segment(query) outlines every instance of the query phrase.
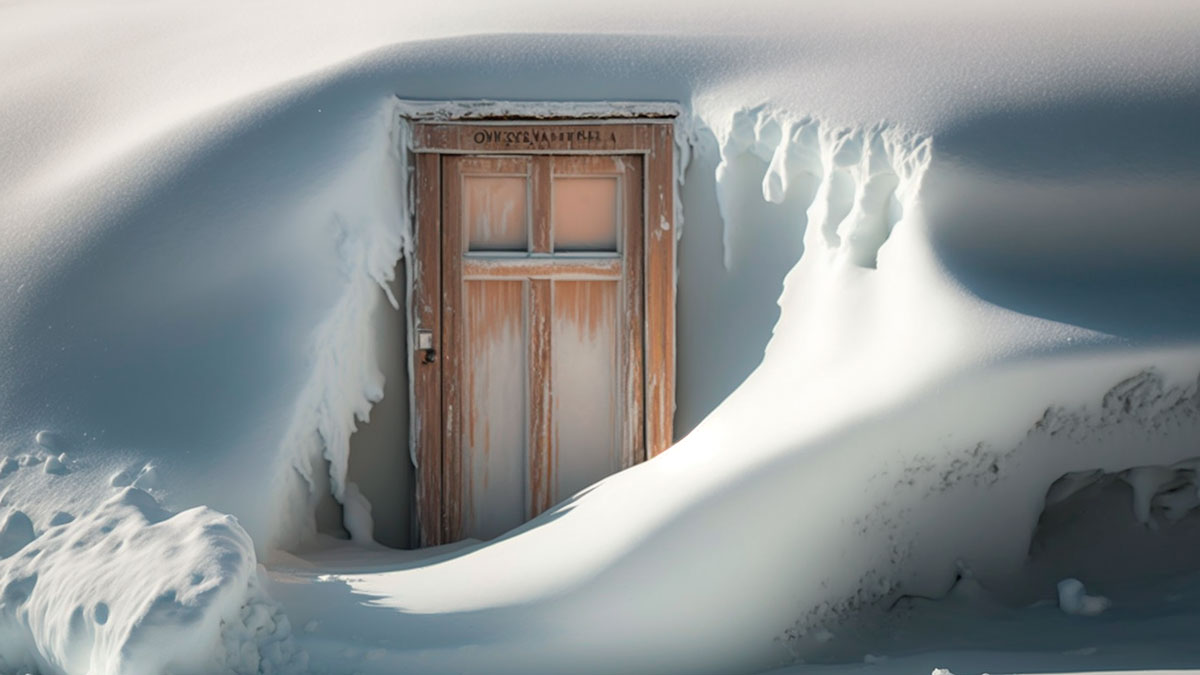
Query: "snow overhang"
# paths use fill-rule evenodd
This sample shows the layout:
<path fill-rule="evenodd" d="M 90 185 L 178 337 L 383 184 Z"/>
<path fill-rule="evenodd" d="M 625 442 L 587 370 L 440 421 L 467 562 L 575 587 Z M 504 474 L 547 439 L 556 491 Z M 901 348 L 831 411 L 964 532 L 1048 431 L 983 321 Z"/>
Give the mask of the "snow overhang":
<path fill-rule="evenodd" d="M 577 102 L 563 101 L 503 101 L 481 100 L 413 100 L 397 97 L 398 116 L 415 121 L 499 120 L 537 120 L 628 119 L 632 118 L 669 119 L 682 117 L 683 107 L 673 102 L 626 102 L 604 101 Z"/>

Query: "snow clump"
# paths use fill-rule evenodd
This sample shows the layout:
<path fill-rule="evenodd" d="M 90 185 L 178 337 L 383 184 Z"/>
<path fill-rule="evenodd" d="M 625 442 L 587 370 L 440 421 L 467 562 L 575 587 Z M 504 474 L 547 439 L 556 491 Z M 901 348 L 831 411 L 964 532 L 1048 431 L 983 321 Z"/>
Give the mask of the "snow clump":
<path fill-rule="evenodd" d="M 1108 598 L 1100 596 L 1087 595 L 1083 583 L 1077 579 L 1070 578 L 1060 581 L 1057 586 L 1059 602 L 1059 606 L 1065 614 L 1084 616 L 1095 616 L 1105 611 L 1111 604 Z"/>

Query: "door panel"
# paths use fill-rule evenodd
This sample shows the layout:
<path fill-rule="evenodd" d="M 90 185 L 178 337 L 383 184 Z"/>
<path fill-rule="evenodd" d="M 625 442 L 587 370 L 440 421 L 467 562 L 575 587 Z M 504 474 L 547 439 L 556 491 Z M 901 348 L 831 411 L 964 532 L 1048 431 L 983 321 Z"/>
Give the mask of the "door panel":
<path fill-rule="evenodd" d="M 552 437 L 554 480 L 551 503 L 557 503 L 621 468 L 619 405 L 623 397 L 619 390 L 618 310 L 619 281 L 555 281 L 553 285 L 553 314 L 551 326 L 551 388 L 554 411 Z"/>
<path fill-rule="evenodd" d="M 527 375 L 525 315 L 525 281 L 466 281 L 463 285 L 464 307 L 461 386 L 462 424 L 464 536 L 485 539 L 495 537 L 526 520 L 527 442 Z"/>

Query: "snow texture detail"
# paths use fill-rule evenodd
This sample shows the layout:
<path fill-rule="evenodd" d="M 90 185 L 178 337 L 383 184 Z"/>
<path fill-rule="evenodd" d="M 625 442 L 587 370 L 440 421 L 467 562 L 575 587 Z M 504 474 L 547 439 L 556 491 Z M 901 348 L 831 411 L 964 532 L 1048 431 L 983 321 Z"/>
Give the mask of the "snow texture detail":
<path fill-rule="evenodd" d="M 877 268 L 879 252 L 920 190 L 921 179 L 931 159 L 930 140 L 910 134 L 884 123 L 865 128 L 836 127 L 810 117 L 794 118 L 760 107 L 737 110 L 727 128 L 719 133 L 720 161 L 716 169 L 718 207 L 725 225 L 725 268 L 732 268 L 733 228 L 740 227 L 738 216 L 730 211 L 732 162 L 748 153 L 769 163 L 762 182 L 762 198 L 771 203 L 782 203 L 790 190 L 809 188 L 807 223 L 822 235 L 817 239 L 828 252 L 862 268 Z"/>
<path fill-rule="evenodd" d="M 0 537 L 0 670 L 35 669 L 43 673 L 92 673 L 98 675 L 152 675 L 168 671 L 179 674 L 292 672 L 305 661 L 290 640 L 290 627 L 279 609 L 256 589 L 254 551 L 249 537 L 233 518 L 200 506 L 172 516 L 148 493 L 131 487 L 124 488 L 94 511 L 72 519 L 68 513 L 54 517 L 46 530 L 35 533 L 31 519 L 21 510 L 8 509 Z"/>
<path fill-rule="evenodd" d="M 890 481 L 889 498 L 868 514 L 849 523 L 856 536 L 883 538 L 889 554 L 881 567 L 862 573 L 852 594 L 839 600 L 830 599 L 809 609 L 776 639 L 800 659 L 814 646 L 814 632 L 841 624 L 860 611 L 910 592 L 909 583 L 882 570 L 897 570 L 914 558 L 913 543 L 897 537 L 903 523 L 920 519 L 920 503 L 932 503 L 946 493 L 996 488 L 1007 481 L 1020 480 L 1021 472 L 1015 469 L 1025 462 L 1046 461 L 1048 452 L 1078 462 L 1087 460 L 1080 448 L 1102 448 L 1127 438 L 1170 438 L 1200 423 L 1200 387 L 1195 379 L 1189 384 L 1168 385 L 1161 374 L 1150 368 L 1115 384 L 1099 398 L 1099 405 L 1069 409 L 1050 405 L 1019 442 L 1007 449 L 981 442 L 968 445 L 957 452 L 916 452 L 894 469 L 882 467 L 869 480 Z M 1117 475 L 1133 487 L 1132 517 L 1148 527 L 1156 527 L 1152 512 L 1174 522 L 1200 504 L 1200 460 L 1186 459 L 1167 466 L 1145 466 L 1118 470 Z M 1042 489 L 1046 505 L 1060 502 L 1105 476 L 1104 469 L 1082 469 L 1068 473 Z M 1081 586 L 1060 586 L 1064 612 L 1087 615 L 1097 614 L 1107 608 L 1107 599 L 1085 595 Z M 916 501 L 908 498 L 914 491 L 920 495 Z M 946 584 L 947 593 L 955 586 Z"/>

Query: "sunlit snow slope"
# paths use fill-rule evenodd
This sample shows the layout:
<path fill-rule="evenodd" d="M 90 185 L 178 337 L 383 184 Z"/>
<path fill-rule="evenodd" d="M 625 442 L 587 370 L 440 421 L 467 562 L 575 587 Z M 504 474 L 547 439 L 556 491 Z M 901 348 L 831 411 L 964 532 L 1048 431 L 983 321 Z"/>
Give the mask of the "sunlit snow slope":
<path fill-rule="evenodd" d="M 905 595 L 942 596 L 962 573 L 1027 602 L 1018 582 L 1050 486 L 1067 472 L 1161 467 L 1129 476 L 1184 476 L 1200 451 L 1200 223 L 1200 9 L 1189 3 L 1068 2 L 1027 8 L 1001 3 L 733 3 L 364 3 L 347 6 L 266 2 L 228 4 L 27 2 L 0 5 L 0 507 L 0 668 L 85 673 L 356 671 L 365 672 L 752 672 L 821 652 L 834 626 Z M 278 553 L 313 537 L 313 507 L 327 493 L 344 500 L 350 434 L 386 389 L 371 321 L 392 310 L 382 291 L 410 248 L 403 131 L 395 98 L 677 102 L 683 106 L 679 292 L 681 412 L 695 429 L 663 456 L 605 481 L 496 543 L 414 563 L 386 553 L 323 565 Z M 1138 478 L 1129 518 L 1146 520 L 1178 484 Z M 254 572 L 267 553 L 275 570 Z"/>

